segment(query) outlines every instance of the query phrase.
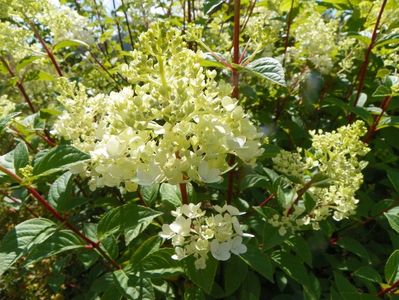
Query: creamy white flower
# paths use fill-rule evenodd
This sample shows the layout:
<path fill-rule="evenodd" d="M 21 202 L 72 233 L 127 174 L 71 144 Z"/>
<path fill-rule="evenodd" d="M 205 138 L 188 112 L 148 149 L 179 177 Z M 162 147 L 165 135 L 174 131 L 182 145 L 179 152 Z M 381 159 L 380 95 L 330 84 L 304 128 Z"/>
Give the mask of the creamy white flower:
<path fill-rule="evenodd" d="M 210 249 L 213 257 L 218 260 L 223 261 L 224 261 L 228 260 L 231 256 L 230 249 L 231 251 L 231 242 L 229 241 L 220 243 L 220 242 L 215 239 L 210 243 Z"/>

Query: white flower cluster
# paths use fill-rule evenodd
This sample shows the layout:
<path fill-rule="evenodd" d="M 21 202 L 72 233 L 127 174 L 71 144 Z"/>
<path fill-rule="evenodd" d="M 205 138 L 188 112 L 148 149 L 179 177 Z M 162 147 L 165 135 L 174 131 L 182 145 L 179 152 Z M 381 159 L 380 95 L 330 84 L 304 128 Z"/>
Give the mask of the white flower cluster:
<path fill-rule="evenodd" d="M 3 95 L 1 96 L 0 97 L 0 118 L 4 117 L 11 113 L 11 112 L 15 111 L 15 103 L 11 101 L 8 99 L 8 95 Z"/>
<path fill-rule="evenodd" d="M 125 87 L 119 92 L 112 92 L 108 95 L 100 94 L 93 97 L 88 96 L 88 92 L 82 85 L 77 89 L 63 81 L 59 100 L 66 109 L 54 126 L 54 132 L 72 141 L 75 146 L 91 155 L 91 163 L 75 171 L 91 178 L 90 185 L 92 189 L 104 186 L 123 186 L 129 190 L 134 190 L 137 185 L 148 185 L 165 181 L 174 184 L 190 181 L 210 183 L 223 180 L 221 175 L 229 169 L 227 158 L 228 154 L 236 155 L 245 163 L 252 164 L 263 150 L 260 146 L 261 135 L 234 98 L 230 98 L 231 87 L 215 82 L 216 71 L 205 71 L 200 65 L 201 55 L 186 48 L 182 37 L 178 31 L 161 23 L 156 23 L 151 26 L 148 32 L 141 35 L 138 44 L 132 54 L 133 60 L 130 65 L 123 65 L 122 72 L 134 86 Z"/>
<path fill-rule="evenodd" d="M 83 41 L 89 44 L 94 41 L 93 36 L 93 30 L 91 30 L 90 21 L 85 17 L 76 12 L 76 11 L 65 5 L 55 5 L 52 1 L 48 1 L 49 3 L 43 7 L 45 8 L 43 12 L 37 15 L 36 16 L 41 23 L 46 25 L 50 30 L 53 36 L 54 43 L 69 39 L 75 39 Z"/>
<path fill-rule="evenodd" d="M 291 59 L 310 61 L 316 69 L 323 73 L 327 73 L 333 68 L 333 57 L 335 56 L 337 49 L 336 40 L 337 22 L 333 20 L 326 22 L 323 18 L 321 14 L 316 11 L 316 4 L 307 3 L 308 7 L 304 11 L 294 22 L 293 27 L 293 35 L 295 39 L 295 47 L 288 47 L 288 58 Z"/>
<path fill-rule="evenodd" d="M 200 207 L 201 203 L 195 204 L 190 203 L 179 207 L 176 211 L 172 211 L 172 215 L 176 217 L 175 221 L 170 224 L 164 224 L 159 235 L 163 238 L 172 240 L 172 244 L 175 248 L 175 254 L 171 257 L 176 260 L 180 260 L 192 254 L 195 258 L 195 267 L 198 269 L 205 269 L 209 251 L 215 259 L 222 261 L 228 260 L 232 254 L 240 255 L 246 252 L 247 248 L 242 242 L 244 236 L 249 237 L 253 236 L 243 232 L 240 226 L 237 216 L 242 214 L 238 209 L 230 205 L 225 205 L 222 207 L 216 205 L 212 208 L 218 213 L 215 215 L 205 216 L 205 211 L 202 211 Z"/>
<path fill-rule="evenodd" d="M 312 147 L 305 152 L 305 157 L 301 156 L 301 148 L 295 153 L 284 151 L 277 155 L 273 160 L 275 169 L 284 174 L 297 177 L 297 180 L 308 183 L 317 174 L 324 174 L 328 179 L 330 184 L 327 186 L 309 185 L 308 191 L 312 194 L 316 202 L 314 207 L 304 215 L 305 207 L 303 199 L 293 204 L 293 209 L 287 208 L 283 216 L 275 215 L 269 222 L 276 227 L 280 227 L 279 233 L 283 235 L 290 230 L 298 230 L 301 226 L 311 224 L 314 229 L 319 229 L 319 222 L 332 215 L 334 219 L 338 221 L 349 216 L 354 213 L 358 202 L 354 195 L 364 180 L 361 172 L 368 163 L 364 161 L 359 161 L 358 157 L 366 155 L 369 149 L 359 138 L 366 133 L 366 129 L 362 121 L 358 121 L 353 124 L 341 127 L 332 132 L 311 131 L 312 141 Z M 304 185 L 297 185 L 298 192 Z"/>

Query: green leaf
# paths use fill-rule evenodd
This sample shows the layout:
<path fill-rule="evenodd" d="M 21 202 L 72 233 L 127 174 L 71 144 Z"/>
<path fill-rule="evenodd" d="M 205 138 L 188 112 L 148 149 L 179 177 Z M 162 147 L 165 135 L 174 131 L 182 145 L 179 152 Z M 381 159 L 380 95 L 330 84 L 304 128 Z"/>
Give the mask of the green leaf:
<path fill-rule="evenodd" d="M 157 200 L 159 188 L 161 186 L 158 184 L 152 184 L 154 185 L 146 186 L 141 186 L 140 188 L 140 192 L 143 199 L 145 203 L 149 206 L 153 206 L 156 200 Z"/>
<path fill-rule="evenodd" d="M 0 133 L 1 133 L 10 121 L 15 117 L 21 113 L 19 112 L 15 112 L 17 113 L 12 113 L 2 118 L 0 118 Z"/>
<path fill-rule="evenodd" d="M 25 57 L 18 62 L 16 66 L 16 71 L 17 73 L 25 67 L 32 63 L 32 62 L 42 58 L 44 56 L 28 56 L 26 57 Z"/>
<path fill-rule="evenodd" d="M 18 176 L 19 175 L 20 175 L 19 169 L 23 168 L 24 167 L 29 164 L 29 153 L 26 145 L 23 141 L 16 146 L 16 147 L 14 151 L 14 168 Z"/>
<path fill-rule="evenodd" d="M 187 286 L 186 288 L 185 286 L 184 296 L 184 300 L 206 300 L 205 294 L 202 292 L 201 288 L 194 286 Z"/>
<path fill-rule="evenodd" d="M 113 273 L 114 282 L 116 283 L 116 287 L 122 295 L 124 295 L 127 299 L 138 300 L 136 299 L 145 300 L 151 300 L 155 299 L 154 291 L 153 290 L 151 281 L 147 278 L 141 277 L 143 276 L 138 277 L 130 274 L 128 275 L 122 270 L 118 270 Z"/>
<path fill-rule="evenodd" d="M 151 223 L 153 219 L 161 214 L 161 213 L 151 209 L 138 205 L 134 203 L 131 203 L 115 208 L 111 210 L 103 216 L 98 225 L 97 232 L 98 238 L 101 240 L 108 236 L 113 234 L 125 233 L 126 242 L 127 244 L 135 238 L 139 234 L 144 231 L 147 226 Z"/>
<path fill-rule="evenodd" d="M 182 204 L 181 196 L 179 188 L 175 185 L 173 185 L 166 183 L 162 183 L 160 189 L 159 193 L 160 191 L 161 199 L 162 201 L 166 201 L 170 203 L 175 207 L 181 206 Z"/>
<path fill-rule="evenodd" d="M 357 290 L 344 276 L 337 272 L 334 274 L 336 286 L 338 291 L 344 300 L 348 299 L 349 300 L 354 299 L 358 299 L 360 300 L 360 295 L 357 291 Z"/>
<path fill-rule="evenodd" d="M 253 61 L 244 67 L 242 69 L 256 75 L 269 80 L 280 85 L 285 86 L 286 84 L 285 79 L 284 70 L 281 64 L 276 59 L 268 57 L 257 59 Z"/>
<path fill-rule="evenodd" d="M 395 190 L 399 195 L 399 171 L 393 170 L 388 170 L 387 172 L 388 178 Z"/>
<path fill-rule="evenodd" d="M 90 157 L 88 154 L 84 153 L 72 146 L 68 145 L 62 145 L 52 149 L 43 155 L 39 160 L 35 161 L 35 164 L 33 168 L 33 175 L 38 176 L 43 176 L 51 174 L 67 168 L 73 165 L 90 159 Z"/>
<path fill-rule="evenodd" d="M 238 299 L 253 300 L 257 300 L 261 299 L 261 286 L 260 281 L 257 275 L 252 272 L 248 272 L 247 276 L 241 288 L 240 289 L 240 298 Z"/>
<path fill-rule="evenodd" d="M 0 245 L 0 276 L 14 264 L 16 260 L 29 250 L 32 246 L 40 243 L 52 235 L 56 229 L 56 224 L 47 219 L 41 218 L 36 218 L 25 221 L 17 225 L 4 236 Z"/>
<path fill-rule="evenodd" d="M 273 268 L 271 259 L 266 255 L 260 251 L 256 245 L 252 243 L 251 243 L 247 245 L 247 252 L 243 254 L 240 255 L 241 259 L 245 261 L 250 267 L 258 272 L 271 282 L 274 282 L 273 275 Z"/>
<path fill-rule="evenodd" d="M 398 214 L 388 213 L 384 213 L 384 214 L 388 220 L 389 223 L 392 229 L 394 229 L 398 234 L 399 232 L 399 218 Z"/>
<path fill-rule="evenodd" d="M 72 173 L 68 171 L 63 174 L 55 180 L 53 184 L 50 187 L 48 196 L 48 200 L 53 207 L 54 207 L 58 210 L 63 210 L 66 206 L 72 192 L 72 183 L 71 179 L 72 177 Z"/>
<path fill-rule="evenodd" d="M 353 275 L 360 278 L 373 282 L 378 283 L 378 284 L 382 282 L 382 279 L 380 275 L 376 270 L 369 266 L 363 266 L 356 270 Z"/>
<path fill-rule="evenodd" d="M 384 85 L 379 85 L 372 95 L 374 97 L 381 97 L 390 96 L 392 94 L 392 90 L 388 87 Z"/>
<path fill-rule="evenodd" d="M 233 255 L 226 263 L 224 270 L 224 287 L 226 296 L 233 294 L 237 290 L 238 290 L 241 285 L 245 279 L 247 275 L 248 271 L 248 266 L 240 258 L 235 255 Z M 231 275 L 234 274 L 234 276 Z"/>
<path fill-rule="evenodd" d="M 395 250 L 390 256 L 387 261 L 384 269 L 385 279 L 388 284 L 392 284 L 394 282 L 399 279 L 399 250 Z"/>
<path fill-rule="evenodd" d="M 29 254 L 25 265 L 31 264 L 48 257 L 67 251 L 79 248 L 84 248 L 86 244 L 76 236 L 76 234 L 69 230 L 61 230 L 56 232 L 51 236 L 47 239 L 41 243 L 34 246 L 32 250 Z"/>
<path fill-rule="evenodd" d="M 219 262 L 212 257 L 209 257 L 206 263 L 206 268 L 204 269 L 196 270 L 194 262 L 194 257 L 190 256 L 184 260 L 184 264 L 185 272 L 188 275 L 192 282 L 204 290 L 208 294 L 211 292 L 215 278 L 217 267 Z"/>
<path fill-rule="evenodd" d="M 90 46 L 86 43 L 82 41 L 75 39 L 67 39 L 69 40 L 65 40 L 61 41 L 54 45 L 53 50 L 55 52 L 67 47 L 81 47 L 90 48 Z"/>
<path fill-rule="evenodd" d="M 205 0 L 203 6 L 203 10 L 204 14 L 209 15 L 213 13 L 214 12 L 219 9 L 224 2 L 224 0 Z"/>
<path fill-rule="evenodd" d="M 289 244 L 290 242 L 293 249 L 293 250 L 307 265 L 312 266 L 312 254 L 308 243 L 303 237 L 298 235 L 299 236 L 295 236 L 289 240 Z"/>
<path fill-rule="evenodd" d="M 183 273 L 183 269 L 178 261 L 172 259 L 171 257 L 174 253 L 174 249 L 168 248 L 163 248 L 152 253 L 146 257 L 144 259 L 140 265 L 142 268 L 142 274 L 149 278 L 161 278 L 178 275 Z"/>
<path fill-rule="evenodd" d="M 138 247 L 133 254 L 129 261 L 133 269 L 140 264 L 143 260 L 145 258 L 149 255 L 158 250 L 160 247 L 162 240 L 159 236 L 156 235 L 151 237 L 143 242 L 140 243 Z"/>
<path fill-rule="evenodd" d="M 337 245 L 338 245 L 342 247 L 344 249 L 358 256 L 362 259 L 364 259 L 368 261 L 370 261 L 370 257 L 365 247 L 356 240 L 352 238 L 348 237 L 343 237 L 339 239 L 338 238 Z"/>
<path fill-rule="evenodd" d="M 379 47 L 383 46 L 387 44 L 398 44 L 399 42 L 399 33 L 395 32 L 393 33 L 392 33 L 384 35 L 377 39 L 376 43 L 375 43 L 374 47 Z"/>

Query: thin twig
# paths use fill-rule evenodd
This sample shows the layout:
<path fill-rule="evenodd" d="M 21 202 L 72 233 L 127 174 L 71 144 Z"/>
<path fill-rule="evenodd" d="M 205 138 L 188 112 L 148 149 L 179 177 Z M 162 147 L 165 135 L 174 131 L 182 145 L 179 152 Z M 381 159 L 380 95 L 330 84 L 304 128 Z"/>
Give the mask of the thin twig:
<path fill-rule="evenodd" d="M 269 201 L 273 199 L 274 195 L 275 194 L 271 194 L 263 200 L 259 205 L 259 207 L 262 207 L 266 205 Z"/>
<path fill-rule="evenodd" d="M 389 288 L 382 289 L 377 295 L 378 297 L 382 297 L 386 294 L 390 293 L 396 290 L 399 286 L 399 280 L 398 280 L 392 284 Z"/>
<path fill-rule="evenodd" d="M 129 36 L 131 44 L 132 50 L 134 46 L 134 44 L 133 38 L 132 34 L 129 21 L 128 18 L 127 12 L 127 8 L 126 8 L 123 0 L 121 0 L 123 13 L 124 13 L 126 23 Z"/>
<path fill-rule="evenodd" d="M 356 107 L 358 102 L 365 83 L 365 79 L 369 62 L 371 52 L 375 44 L 377 37 L 377 33 L 381 19 L 387 0 L 383 0 L 372 34 L 371 40 L 369 45 L 365 53 L 364 60 L 359 70 L 358 77 L 358 84 L 355 99 L 352 106 Z M 353 114 L 350 114 L 349 119 L 350 122 L 354 121 L 353 120 Z"/>
<path fill-rule="evenodd" d="M 377 130 L 377 128 L 382 117 L 388 108 L 390 103 L 392 99 L 392 96 L 386 96 L 380 105 L 381 111 L 379 115 L 374 116 L 374 120 L 366 135 L 365 134 L 364 142 L 368 144 L 371 141 Z"/>
<path fill-rule="evenodd" d="M 240 57 L 239 43 L 240 33 L 240 11 L 241 5 L 240 0 L 234 0 L 234 19 L 233 42 L 233 64 L 239 65 Z M 233 89 L 231 97 L 237 99 L 239 98 L 239 76 L 238 71 L 236 67 L 232 67 L 232 83 Z M 231 170 L 228 175 L 227 194 L 227 204 L 231 204 L 233 199 L 234 177 L 235 173 L 234 170 Z M 231 155 L 228 162 L 229 166 L 234 165 L 235 161 L 235 156 Z"/>
<path fill-rule="evenodd" d="M 29 193 L 48 211 L 59 221 L 66 227 L 72 231 L 85 242 L 88 244 L 85 248 L 94 249 L 106 260 L 116 269 L 121 269 L 121 266 L 114 260 L 101 248 L 99 243 L 92 240 L 83 233 L 74 225 L 70 223 L 68 219 L 64 217 L 53 207 L 51 205 L 33 186 L 24 183 L 22 178 L 12 172 L 6 168 L 0 165 L 0 171 L 11 177 L 15 181 L 26 188 Z"/>
<path fill-rule="evenodd" d="M 25 101 L 28 105 L 32 113 L 35 113 L 36 111 L 27 93 L 21 80 L 17 77 L 15 73 L 8 64 L 6 60 L 1 56 L 0 55 L 0 59 L 3 64 L 6 68 L 8 72 L 11 77 L 16 77 L 17 79 L 17 80 L 16 84 L 19 90 Z"/>
<path fill-rule="evenodd" d="M 36 26 L 32 21 L 28 19 L 27 21 L 29 25 L 34 33 L 35 36 L 39 41 L 43 47 L 51 61 L 53 65 L 56 70 L 57 74 L 62 77 L 64 75 L 63 74 L 59 65 L 54 55 L 41 36 Z"/>
<path fill-rule="evenodd" d="M 287 49 L 288 49 L 290 32 L 292 21 L 292 15 L 294 4 L 294 0 L 291 0 L 291 4 L 290 9 L 288 15 L 287 25 L 287 29 L 285 39 L 284 51 L 283 62 L 283 66 L 285 65 Z"/>

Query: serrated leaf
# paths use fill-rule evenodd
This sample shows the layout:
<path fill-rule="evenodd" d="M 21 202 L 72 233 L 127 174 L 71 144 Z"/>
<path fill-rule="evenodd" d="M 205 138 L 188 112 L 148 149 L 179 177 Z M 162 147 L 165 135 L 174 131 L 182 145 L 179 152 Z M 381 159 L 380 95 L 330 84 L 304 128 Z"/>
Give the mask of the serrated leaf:
<path fill-rule="evenodd" d="M 153 206 L 157 198 L 160 185 L 158 184 L 152 184 L 154 185 L 146 186 L 141 186 L 140 189 L 140 193 L 145 203 L 149 206 Z"/>
<path fill-rule="evenodd" d="M 102 217 L 98 225 L 97 230 L 97 234 L 99 239 L 101 240 L 110 235 L 115 234 L 124 233 L 128 243 L 136 237 L 140 233 L 144 231 L 147 226 L 151 223 L 153 219 L 161 214 L 160 212 L 138 205 L 134 203 L 130 203 L 125 205 L 115 208 L 111 210 Z"/>
<path fill-rule="evenodd" d="M 65 208 L 66 204 L 65 202 L 67 202 L 71 194 L 72 190 L 72 183 L 71 179 L 72 177 L 72 173 L 68 171 L 69 172 L 66 172 L 56 179 L 50 187 L 48 196 L 48 200 L 52 206 L 56 208 L 58 210 L 62 210 Z"/>
<path fill-rule="evenodd" d="M 23 141 L 16 146 L 16 147 L 14 151 L 14 168 L 17 175 L 20 175 L 19 169 L 23 168 L 24 167 L 29 164 L 29 153 L 26 145 Z"/>
<path fill-rule="evenodd" d="M 25 263 L 25 265 L 32 264 L 47 257 L 48 257 L 67 251 L 79 248 L 85 248 L 85 243 L 76 236 L 76 234 L 69 230 L 61 230 L 55 232 L 47 239 L 41 243 L 36 245 L 29 254 Z"/>
<path fill-rule="evenodd" d="M 2 118 L 0 118 L 0 133 L 1 133 L 10 121 L 16 116 L 20 114 L 19 112 L 15 112 L 17 113 L 12 113 Z"/>
<path fill-rule="evenodd" d="M 42 242 L 53 234 L 56 229 L 56 224 L 48 219 L 40 218 L 36 218 L 25 221 L 17 225 L 5 235 L 0 244 L 0 276 L 7 270 L 25 253 L 34 245 Z"/>
<path fill-rule="evenodd" d="M 142 277 L 143 276 L 138 277 L 134 275 L 130 274 L 126 274 L 123 270 L 118 270 L 112 273 L 114 278 L 115 286 L 119 291 L 122 295 L 128 299 L 137 300 L 137 299 L 144 300 L 151 300 L 155 299 L 154 293 L 150 279 Z"/>
<path fill-rule="evenodd" d="M 399 250 L 395 250 L 390 256 L 387 261 L 384 269 L 385 279 L 387 283 L 391 284 L 397 280 L 399 279 Z"/>
<path fill-rule="evenodd" d="M 241 69 L 243 69 L 253 74 L 269 80 L 280 85 L 285 86 L 286 84 L 285 79 L 284 70 L 280 62 L 273 58 L 269 57 L 265 57 L 263 58 L 257 59 L 253 61 Z"/>
<path fill-rule="evenodd" d="M 168 248 L 163 248 L 154 252 L 149 255 L 141 262 L 140 267 L 142 267 L 142 271 L 145 276 L 149 278 L 164 278 L 170 276 L 175 276 L 183 273 L 183 269 L 178 261 L 172 259 L 171 257 L 174 253 L 174 249 Z"/>
<path fill-rule="evenodd" d="M 68 145 L 63 145 L 56 147 L 47 152 L 37 160 L 35 162 L 33 169 L 33 176 L 43 176 L 51 174 L 67 168 L 77 163 L 85 161 L 91 158 L 89 155 L 79 150 L 72 146 Z"/>
<path fill-rule="evenodd" d="M 181 206 L 182 203 L 181 196 L 179 188 L 175 185 L 173 185 L 166 183 L 162 183 L 159 191 L 160 193 L 161 199 L 162 201 L 166 201 L 170 203 L 175 207 Z"/>
<path fill-rule="evenodd" d="M 343 237 L 339 239 L 338 238 L 337 244 L 346 250 L 357 255 L 358 256 L 363 259 L 366 259 L 368 262 L 370 259 L 370 257 L 365 247 L 356 240 L 352 238 L 348 237 Z"/>

